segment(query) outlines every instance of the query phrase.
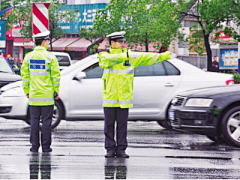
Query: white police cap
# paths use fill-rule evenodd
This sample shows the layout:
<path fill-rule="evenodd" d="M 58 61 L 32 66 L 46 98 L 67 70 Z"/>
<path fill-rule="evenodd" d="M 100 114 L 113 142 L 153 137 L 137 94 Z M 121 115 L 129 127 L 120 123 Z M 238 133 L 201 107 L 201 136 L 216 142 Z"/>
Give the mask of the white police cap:
<path fill-rule="evenodd" d="M 37 41 L 51 39 L 49 37 L 50 31 L 47 30 L 47 31 L 40 33 L 39 33 L 35 35 L 33 35 L 34 40 Z"/>
<path fill-rule="evenodd" d="M 107 37 L 111 40 L 118 40 L 125 41 L 124 36 L 126 33 L 125 31 L 121 31 L 119 32 L 115 32 L 110 34 L 105 37 Z"/>

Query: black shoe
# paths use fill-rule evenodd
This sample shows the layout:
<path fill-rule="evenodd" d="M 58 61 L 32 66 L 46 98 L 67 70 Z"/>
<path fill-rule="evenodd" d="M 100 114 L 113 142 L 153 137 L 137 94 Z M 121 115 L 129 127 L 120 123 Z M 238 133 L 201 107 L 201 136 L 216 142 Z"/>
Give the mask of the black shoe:
<path fill-rule="evenodd" d="M 46 148 L 48 149 L 43 149 L 43 152 L 52 152 L 52 148 Z"/>
<path fill-rule="evenodd" d="M 129 158 L 129 155 L 124 152 L 119 152 L 121 153 L 117 153 L 116 156 L 120 158 Z"/>
<path fill-rule="evenodd" d="M 33 152 L 38 152 L 38 149 L 36 149 L 32 147 L 31 149 L 30 147 L 30 151 Z"/>
<path fill-rule="evenodd" d="M 111 151 L 110 151 L 106 153 L 105 158 L 110 158 L 115 157 L 116 153 Z"/>

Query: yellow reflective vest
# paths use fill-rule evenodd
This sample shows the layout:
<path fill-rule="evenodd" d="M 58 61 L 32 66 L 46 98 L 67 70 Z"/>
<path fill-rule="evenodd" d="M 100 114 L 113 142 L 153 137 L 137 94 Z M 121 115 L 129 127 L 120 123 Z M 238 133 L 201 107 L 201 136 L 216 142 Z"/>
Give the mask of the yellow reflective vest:
<path fill-rule="evenodd" d="M 23 89 L 25 94 L 29 94 L 29 105 L 36 106 L 46 106 L 54 104 L 54 92 L 59 92 L 60 80 L 60 72 L 59 67 L 58 60 L 54 54 L 46 50 L 46 48 L 41 46 L 36 46 L 33 51 L 28 53 L 25 57 L 21 69 L 21 74 L 23 81 L 22 86 L 23 84 Z"/>
<path fill-rule="evenodd" d="M 104 70 L 102 78 L 103 82 L 102 90 L 103 94 L 102 96 L 103 100 L 103 107 L 112 107 L 129 108 L 133 107 L 133 89 L 134 69 L 138 66 L 148 65 L 152 65 L 170 59 L 170 53 L 169 51 L 162 53 L 144 53 L 127 51 L 127 49 L 110 49 L 109 52 L 101 52 L 99 55 L 99 64 Z"/>

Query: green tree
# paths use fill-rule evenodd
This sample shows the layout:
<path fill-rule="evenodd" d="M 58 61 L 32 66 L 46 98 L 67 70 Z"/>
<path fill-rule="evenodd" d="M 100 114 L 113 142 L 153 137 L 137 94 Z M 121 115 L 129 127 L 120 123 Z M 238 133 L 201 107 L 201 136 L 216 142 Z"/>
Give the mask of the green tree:
<path fill-rule="evenodd" d="M 154 48 L 159 50 L 160 46 L 168 46 L 173 38 L 176 37 L 179 25 L 178 21 L 174 20 L 174 14 L 182 8 L 175 3 L 170 0 L 111 0 L 110 4 L 103 10 L 98 10 L 95 17 L 95 21 L 93 29 L 98 32 L 105 35 L 111 33 L 115 31 L 126 31 L 126 37 L 128 42 L 132 42 L 136 45 L 139 44 L 145 46 L 147 52 L 149 51 L 149 42 L 156 42 Z"/>
<path fill-rule="evenodd" d="M 32 8 L 32 2 L 39 2 L 39 0 L 13 0 L 13 5 L 14 7 L 12 12 L 9 16 L 9 22 L 13 24 L 19 21 L 23 22 L 22 28 L 20 32 L 23 37 L 26 38 L 32 37 L 32 13 L 30 13 Z M 64 34 L 63 30 L 59 27 L 58 23 L 63 21 L 65 22 L 69 22 L 74 19 L 76 15 L 73 11 L 69 10 L 65 11 L 64 12 L 60 10 L 61 5 L 58 0 L 54 0 L 54 2 L 50 4 L 49 13 L 49 29 L 51 33 L 50 32 L 51 49 L 52 51 L 52 39 L 54 38 L 58 39 L 60 37 L 64 35 Z M 43 0 L 40 2 L 45 2 L 48 0 Z"/>
<path fill-rule="evenodd" d="M 235 22 L 239 24 L 240 10 L 240 0 L 198 0 L 195 5 L 190 11 L 186 12 L 181 12 L 189 17 L 193 17 L 197 19 L 198 24 L 191 27 L 192 28 L 189 29 L 193 31 L 190 43 L 190 49 L 192 49 L 201 55 L 205 50 L 207 53 L 207 70 L 212 72 L 212 52 L 210 46 L 210 38 L 211 34 L 219 31 L 223 31 L 239 41 L 240 37 L 237 32 L 237 30 L 231 27 L 224 27 L 223 24 L 225 22 L 231 22 L 229 21 Z M 217 32 L 216 37 L 220 36 Z"/>
<path fill-rule="evenodd" d="M 11 2 L 11 0 L 1 0 L 0 3 L 0 12 L 5 10 L 11 7 L 12 7 Z M 0 20 L 6 20 L 7 27 L 8 28 L 6 29 L 11 28 L 11 26 L 8 20 L 8 16 L 7 18 L 6 13 L 4 13 L 0 16 Z"/>
<path fill-rule="evenodd" d="M 100 33 L 102 32 L 96 31 L 92 28 L 87 29 L 83 28 L 80 29 L 79 37 L 84 38 L 90 41 L 92 43 L 90 44 L 95 44 L 90 50 L 90 54 L 96 53 L 97 51 L 98 45 L 96 45 L 96 43 L 99 38 L 103 38 L 104 36 L 105 35 Z"/>
<path fill-rule="evenodd" d="M 0 3 L 0 11 L 2 11 L 10 7 L 11 7 L 11 0 L 1 0 Z M 0 17 L 2 20 L 5 16 L 4 15 Z"/>

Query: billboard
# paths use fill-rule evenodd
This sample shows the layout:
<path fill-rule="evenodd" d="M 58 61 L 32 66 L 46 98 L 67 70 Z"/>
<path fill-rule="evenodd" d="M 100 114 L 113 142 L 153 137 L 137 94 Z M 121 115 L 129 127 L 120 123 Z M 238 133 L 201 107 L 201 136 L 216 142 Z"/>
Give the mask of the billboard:
<path fill-rule="evenodd" d="M 59 23 L 58 24 L 65 33 L 78 33 L 80 32 L 80 28 L 82 28 L 89 29 L 87 28 L 93 27 L 94 19 L 95 19 L 95 15 L 98 9 L 106 9 L 104 8 L 108 5 L 104 3 L 99 3 L 101 4 L 91 4 L 73 5 L 67 5 L 61 6 L 61 11 L 57 13 L 63 13 L 63 15 L 66 11 L 67 10 L 72 10 L 77 13 L 77 16 L 74 21 L 68 22 L 67 22 L 66 18 L 63 18 L 61 22 Z"/>
<path fill-rule="evenodd" d="M 221 49 L 220 52 L 220 68 L 223 69 L 237 69 L 238 67 L 238 49 Z"/>
<path fill-rule="evenodd" d="M 2 20 L 0 20 L 0 53 L 5 53 L 6 43 L 6 21 Z"/>

